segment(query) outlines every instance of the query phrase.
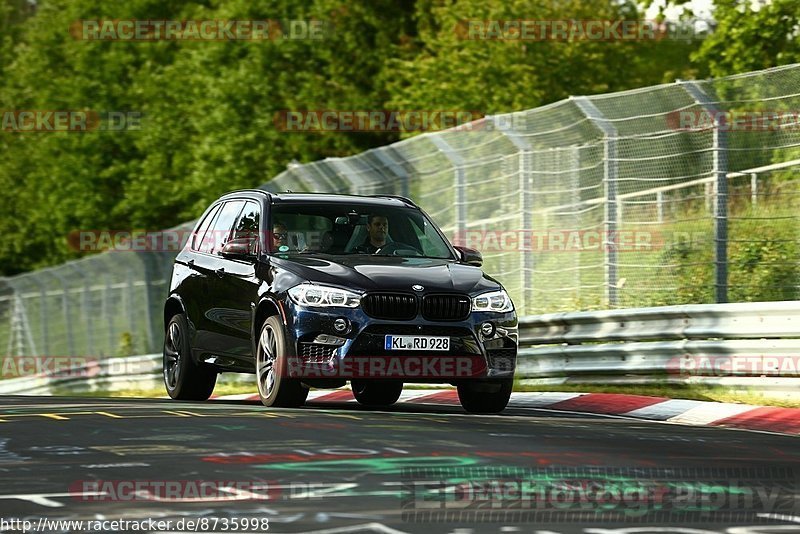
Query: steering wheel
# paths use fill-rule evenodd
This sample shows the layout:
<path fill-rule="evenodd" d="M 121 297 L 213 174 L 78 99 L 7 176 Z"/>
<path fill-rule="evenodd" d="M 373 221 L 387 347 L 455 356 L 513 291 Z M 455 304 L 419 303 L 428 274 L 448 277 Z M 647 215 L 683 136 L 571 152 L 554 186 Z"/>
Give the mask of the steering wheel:
<path fill-rule="evenodd" d="M 376 250 L 372 255 L 392 255 L 399 256 L 398 252 L 402 250 L 403 251 L 410 251 L 413 255 L 420 256 L 422 255 L 421 251 L 420 251 L 411 245 L 399 242 L 391 242 Z"/>

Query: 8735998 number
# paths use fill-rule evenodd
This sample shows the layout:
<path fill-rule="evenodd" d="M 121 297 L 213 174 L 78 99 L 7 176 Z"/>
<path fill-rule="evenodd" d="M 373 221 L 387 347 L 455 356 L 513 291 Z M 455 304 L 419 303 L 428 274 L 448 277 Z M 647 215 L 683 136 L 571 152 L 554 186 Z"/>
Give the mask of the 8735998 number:
<path fill-rule="evenodd" d="M 197 532 L 222 532 L 265 531 L 269 530 L 269 519 L 262 517 L 236 518 L 235 517 L 204 517 L 194 520 L 180 520 L 185 522 L 185 530 Z M 179 530 L 184 530 L 184 528 L 179 528 Z"/>

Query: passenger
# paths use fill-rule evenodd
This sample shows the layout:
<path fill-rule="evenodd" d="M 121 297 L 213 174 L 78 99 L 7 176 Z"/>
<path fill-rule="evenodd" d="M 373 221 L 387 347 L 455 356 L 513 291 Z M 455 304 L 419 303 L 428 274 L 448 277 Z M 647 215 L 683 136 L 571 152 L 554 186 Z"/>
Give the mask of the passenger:
<path fill-rule="evenodd" d="M 288 232 L 287 227 L 284 223 L 276 221 L 273 225 L 272 234 L 271 232 L 272 250 L 277 252 L 281 246 L 288 246 Z"/>

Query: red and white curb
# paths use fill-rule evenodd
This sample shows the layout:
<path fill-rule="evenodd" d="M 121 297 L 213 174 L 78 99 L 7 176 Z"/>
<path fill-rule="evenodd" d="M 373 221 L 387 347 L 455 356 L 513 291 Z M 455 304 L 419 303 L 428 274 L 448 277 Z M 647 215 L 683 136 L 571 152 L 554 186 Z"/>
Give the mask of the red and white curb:
<path fill-rule="evenodd" d="M 612 415 L 693 425 L 746 429 L 800 435 L 800 409 L 676 399 L 634 395 L 599 393 L 522 392 L 512 394 L 508 408 L 530 408 Z M 404 390 L 398 402 L 410 404 L 459 405 L 457 393 L 454 389 L 441 390 Z M 332 391 L 311 391 L 306 402 L 313 404 L 330 402 L 343 403 L 356 403 L 350 389 L 340 389 Z M 214 397 L 215 400 L 259 400 L 257 393 Z"/>

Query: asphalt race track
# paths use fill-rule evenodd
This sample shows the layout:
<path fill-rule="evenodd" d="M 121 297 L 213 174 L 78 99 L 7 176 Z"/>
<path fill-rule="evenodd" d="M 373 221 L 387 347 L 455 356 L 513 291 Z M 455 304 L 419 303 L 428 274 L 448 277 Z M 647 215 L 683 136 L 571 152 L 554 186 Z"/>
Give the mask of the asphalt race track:
<path fill-rule="evenodd" d="M 400 404 L 380 412 L 345 403 L 313 403 L 301 409 L 268 409 L 253 401 L 179 402 L 164 400 L 37 397 L 5 397 L 0 400 L 0 519 L 30 520 L 34 532 L 79 531 L 39 520 L 136 520 L 173 521 L 167 527 L 152 527 L 146 531 L 245 532 L 504 532 L 635 534 L 654 532 L 756 534 L 800 532 L 800 494 L 795 470 L 800 464 L 798 438 L 768 433 L 687 426 L 603 416 L 557 413 L 544 410 L 515 408 L 496 416 L 466 415 L 460 407 Z M 108 523 L 96 530 L 84 524 L 81 531 L 135 531 Z"/>

